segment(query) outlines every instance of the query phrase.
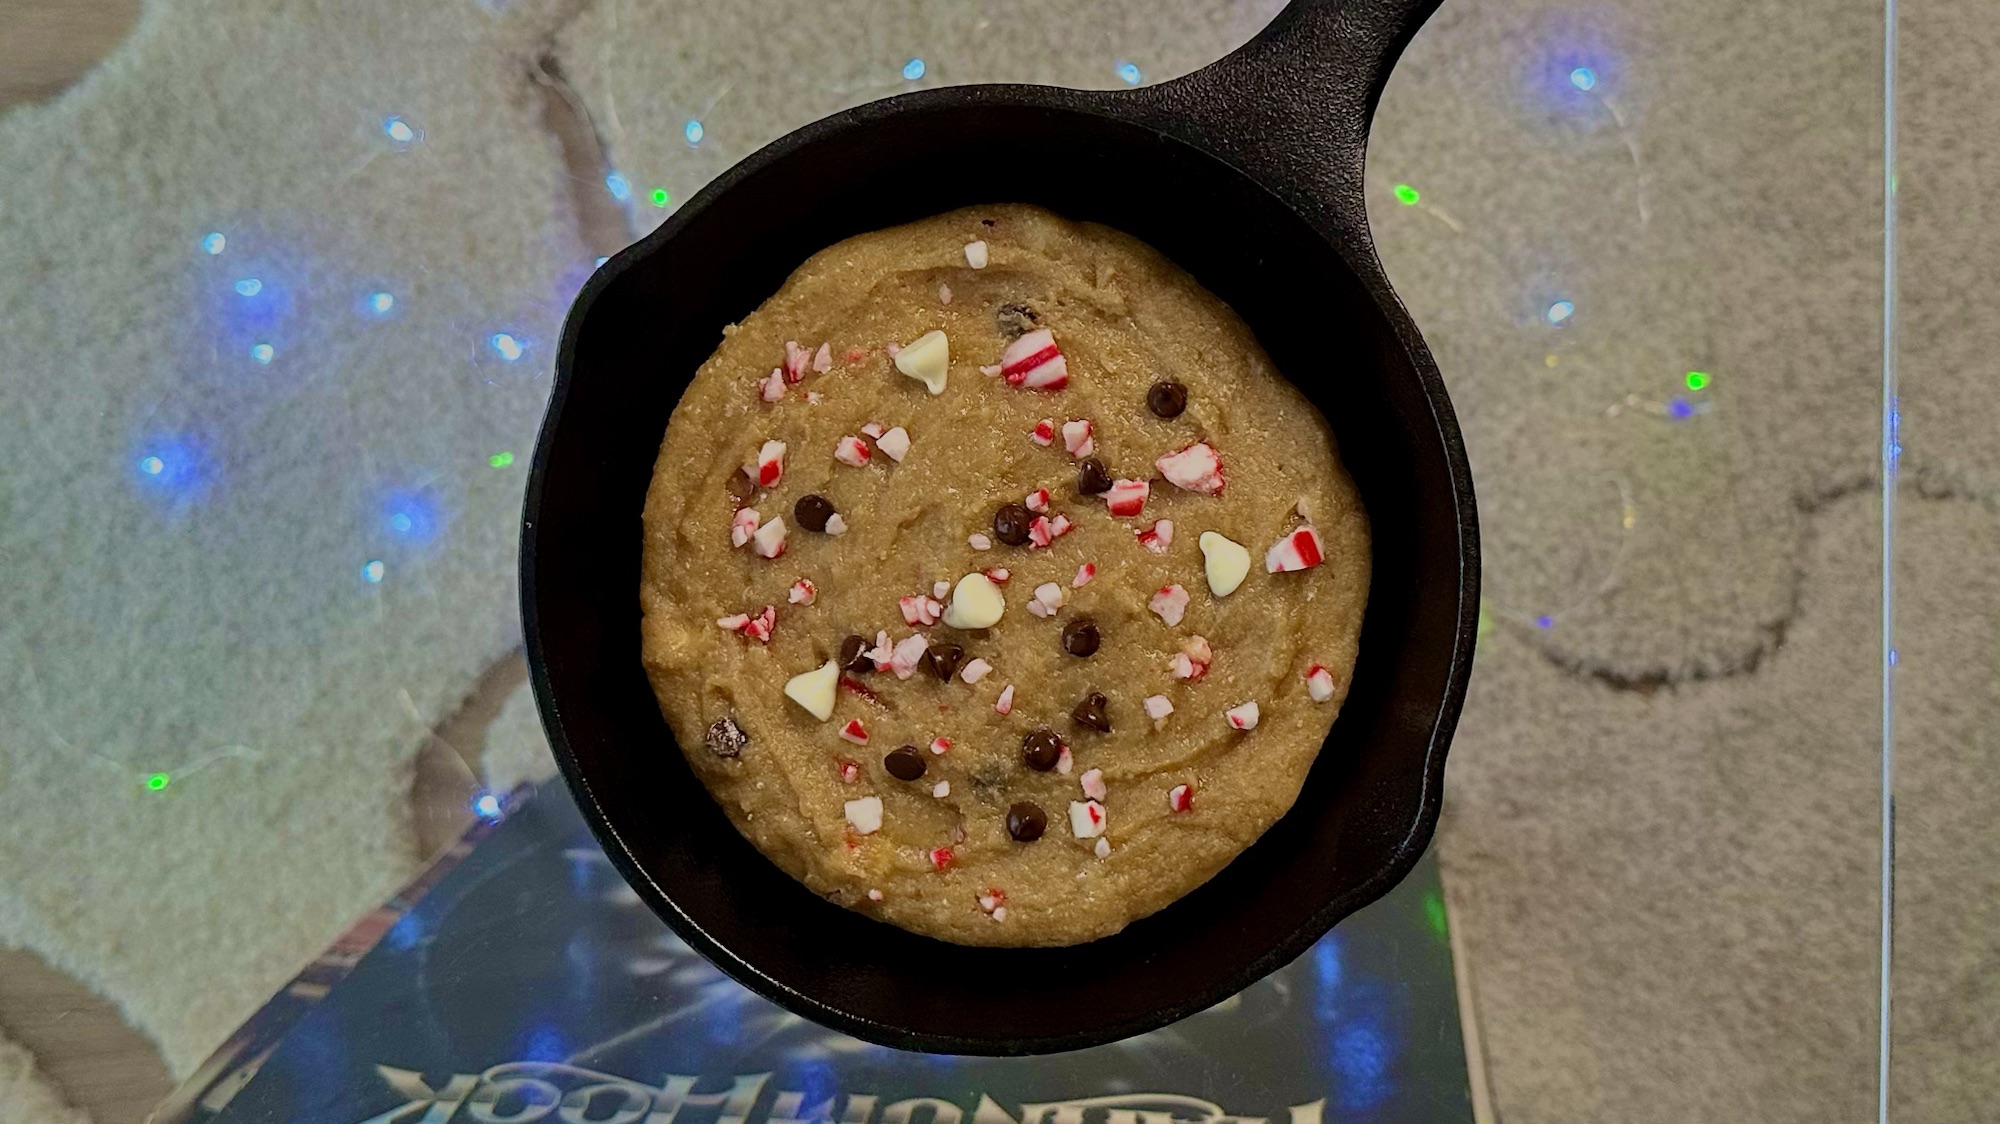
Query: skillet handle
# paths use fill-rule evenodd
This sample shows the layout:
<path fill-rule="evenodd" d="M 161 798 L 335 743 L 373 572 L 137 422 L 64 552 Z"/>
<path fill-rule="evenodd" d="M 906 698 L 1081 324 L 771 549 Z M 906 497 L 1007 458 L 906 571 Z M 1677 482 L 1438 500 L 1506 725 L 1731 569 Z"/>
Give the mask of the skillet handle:
<path fill-rule="evenodd" d="M 1362 188 L 1367 143 L 1373 114 L 1394 63 L 1441 0 L 1293 0 L 1270 25 L 1242 47 L 1204 69 L 1142 92 L 1139 115 L 1144 122 L 1210 149 L 1262 181 L 1345 248 L 1373 257 Z"/>

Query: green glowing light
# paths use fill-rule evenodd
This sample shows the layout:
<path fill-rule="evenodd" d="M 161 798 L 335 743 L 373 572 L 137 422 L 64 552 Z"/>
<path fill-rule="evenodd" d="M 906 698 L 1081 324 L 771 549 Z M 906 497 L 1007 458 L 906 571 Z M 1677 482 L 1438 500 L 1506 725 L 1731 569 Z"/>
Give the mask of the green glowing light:
<path fill-rule="evenodd" d="M 654 189 L 650 195 L 650 200 L 655 207 L 664 208 L 669 205 L 671 197 L 668 191 L 663 187 Z"/>
<path fill-rule="evenodd" d="M 1686 376 L 1686 386 L 1692 391 L 1700 391 L 1710 384 L 1711 378 L 1708 373 L 1701 371 L 1687 371 Z"/>
<path fill-rule="evenodd" d="M 512 464 L 515 458 L 511 451 L 503 451 L 489 456 L 489 464 L 495 468 L 503 468 Z"/>
<path fill-rule="evenodd" d="M 167 788 L 172 781 L 168 773 L 158 772 L 150 775 L 145 782 L 149 791 L 158 792 Z"/>
<path fill-rule="evenodd" d="M 1407 206 L 1413 206 L 1420 202 L 1421 196 L 1418 190 L 1407 184 L 1397 184 L 1393 189 L 1395 196 L 1400 203 Z"/>
<path fill-rule="evenodd" d="M 1436 891 L 1431 891 L 1424 896 L 1423 903 L 1426 918 L 1434 934 L 1441 940 L 1448 939 L 1448 923 L 1445 906 L 1440 894 Z"/>

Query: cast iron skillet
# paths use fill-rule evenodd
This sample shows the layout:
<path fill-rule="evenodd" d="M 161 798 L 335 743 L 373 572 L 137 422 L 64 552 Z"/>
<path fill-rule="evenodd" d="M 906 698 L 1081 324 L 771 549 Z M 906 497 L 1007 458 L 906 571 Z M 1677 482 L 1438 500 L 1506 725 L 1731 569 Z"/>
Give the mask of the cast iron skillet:
<path fill-rule="evenodd" d="M 561 770 L 608 855 L 649 905 L 692 946 L 745 985 L 804 1016 L 865 1039 L 903 1048 L 967 1054 L 1035 1054 L 1094 1045 L 1157 1027 L 1214 1005 L 1297 956 L 1340 919 L 1380 896 L 1408 871 L 1433 834 L 1445 756 L 1469 672 L 1477 614 L 1478 546 L 1472 487 L 1458 429 L 1433 361 L 1382 272 L 1369 235 L 1361 188 L 1368 123 L 1392 63 L 1439 0 L 1295 0 L 1258 38 L 1205 70 L 1154 88 L 1102 93 L 1016 85 L 926 90 L 844 111 L 772 143 L 712 183 L 655 232 L 613 259 L 585 284 L 562 333 L 553 395 L 528 482 L 521 556 L 522 604 L 534 690 Z M 845 237 L 968 205 L 1016 200 L 1122 228 L 1167 254 L 1235 309 L 1331 424 L 1373 522 L 1373 580 L 1352 691 L 1292 812 L 1206 886 L 1112 937 L 1065 949 L 972 949 L 914 935 L 820 900 L 762 857 L 734 830 L 677 751 L 640 666 L 639 625 L 640 511 L 671 409 L 728 324 L 757 307 L 807 256 Z"/>

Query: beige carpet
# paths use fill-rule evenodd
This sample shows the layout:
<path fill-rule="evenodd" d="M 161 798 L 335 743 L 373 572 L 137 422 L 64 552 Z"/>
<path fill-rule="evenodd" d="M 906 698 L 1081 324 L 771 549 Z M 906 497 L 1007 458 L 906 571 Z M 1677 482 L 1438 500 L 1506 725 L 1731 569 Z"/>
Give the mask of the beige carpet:
<path fill-rule="evenodd" d="M 0 729 L 0 941 L 26 942 L 117 999 L 182 1072 L 343 921 L 393 886 L 412 861 L 409 764 L 427 734 L 513 643 L 511 563 L 519 472 L 487 467 L 491 453 L 525 450 L 545 383 L 548 339 L 581 263 L 577 218 L 611 205 L 634 234 L 757 145 L 828 111 L 918 84 L 1010 78 L 1106 87 L 1182 73 L 1252 33 L 1277 0 L 689 3 L 669 0 L 407 6 L 157 0 L 136 38 L 81 90 L 0 124 L 0 550 L 16 580 L 0 591 Z M 1371 159 L 1371 201 L 1384 258 L 1451 382 L 1480 486 L 1490 624 L 1450 770 L 1441 848 L 1502 1121 L 1855 1120 L 1874 1107 L 1879 506 L 1880 8 L 1847 0 L 1772 6 L 1447 0 L 1386 93 Z M 1991 813 L 2000 686 L 2000 586 L 1990 290 L 2000 217 L 1985 200 L 2000 14 L 1969 0 L 1906 3 L 1904 445 L 1899 692 L 1898 1119 L 1992 1121 L 2000 1083 L 2000 831 Z M 549 49 L 626 189 L 571 182 L 535 111 L 530 62 Z M 296 332 L 266 369 L 247 371 L 229 310 L 238 259 L 297 286 Z M 490 784 L 547 774 L 531 703 L 517 693 L 494 721 L 483 766 Z M 188 431 L 211 459 L 180 502 L 131 472 L 162 436 Z M 445 517 L 430 544 L 383 526 L 405 492 Z M 388 323 L 325 302 L 381 285 L 413 294 Z M 383 145 L 383 115 L 402 111 L 422 133 L 408 152 Z M 504 329 L 530 342 L 519 364 L 495 363 L 488 336 Z M 219 260 L 194 249 L 207 229 L 232 232 Z M 165 794 L 142 790 L 154 769 L 176 771 Z"/>

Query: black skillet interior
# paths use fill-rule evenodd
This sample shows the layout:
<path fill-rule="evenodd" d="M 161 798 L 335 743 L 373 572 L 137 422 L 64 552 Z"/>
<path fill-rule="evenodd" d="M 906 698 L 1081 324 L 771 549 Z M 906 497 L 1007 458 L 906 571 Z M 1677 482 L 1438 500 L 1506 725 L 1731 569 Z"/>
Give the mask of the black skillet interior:
<path fill-rule="evenodd" d="M 1389 65 L 1436 0 L 1301 0 L 1256 42 L 1212 69 L 1153 90 L 1104 95 L 1037 87 L 973 87 L 929 91 L 859 108 L 792 134 L 739 165 L 590 280 L 565 325 L 555 391 L 529 483 L 522 556 L 523 607 L 535 690 L 560 765 L 607 852 L 648 903 L 697 949 L 749 987 L 809 1018 L 880 1043 L 935 1052 L 1024 1055 L 1087 1046 L 1155 1028 L 1218 1002 L 1299 954 L 1338 920 L 1385 892 L 1417 859 L 1435 824 L 1444 754 L 1462 697 L 1476 612 L 1478 556 L 1469 482 L 1455 423 L 1427 354 L 1374 263 L 1358 188 L 1367 121 Z M 718 343 L 722 326 L 749 313 L 811 253 L 848 236 L 971 204 L 1019 200 L 1124 229 L 1168 254 L 1244 317 L 1278 365 L 1327 416 L 1372 517 L 1375 574 L 1352 692 L 1293 811 L 1218 877 L 1177 903 L 1107 939 L 1061 950 L 969 949 L 910 934 L 818 899 L 740 838 L 677 752 L 641 670 L 638 645 L 639 514 L 665 424 L 688 379 Z"/>

